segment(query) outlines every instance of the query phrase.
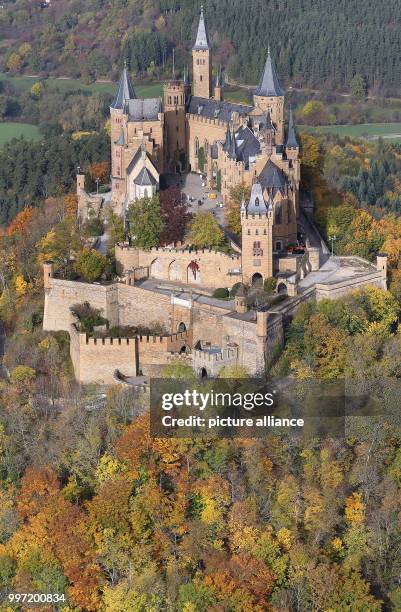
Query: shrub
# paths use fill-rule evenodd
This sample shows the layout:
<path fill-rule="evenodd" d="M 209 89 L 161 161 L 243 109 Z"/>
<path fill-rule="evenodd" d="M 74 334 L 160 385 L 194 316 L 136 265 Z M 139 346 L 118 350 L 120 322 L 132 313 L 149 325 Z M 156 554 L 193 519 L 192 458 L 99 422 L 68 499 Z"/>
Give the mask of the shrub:
<path fill-rule="evenodd" d="M 83 230 L 85 235 L 89 237 L 94 236 L 99 236 L 103 235 L 104 231 L 104 227 L 103 223 L 100 219 L 96 218 L 92 218 L 94 219 L 91 219 L 86 222 Z"/>
<path fill-rule="evenodd" d="M 100 310 L 92 307 L 87 301 L 82 304 L 77 304 L 73 305 L 70 309 L 73 316 L 78 320 L 79 326 L 80 331 L 88 333 L 92 333 L 95 326 L 101 325 L 108 324 L 108 320 L 101 316 Z"/>
<path fill-rule="evenodd" d="M 242 283 L 238 282 L 239 283 L 235 283 L 231 289 L 230 296 L 234 298 L 239 288 Z"/>
<path fill-rule="evenodd" d="M 277 279 L 270 277 L 271 278 L 266 278 L 264 281 L 264 291 L 270 295 L 273 294 L 276 288 L 277 283 Z"/>
<path fill-rule="evenodd" d="M 10 380 L 12 384 L 26 384 L 34 381 L 36 377 L 36 373 L 34 369 L 28 366 L 22 365 L 17 365 L 12 371 L 10 376 Z"/>
<path fill-rule="evenodd" d="M 74 268 L 77 273 L 81 274 L 84 279 L 93 282 L 101 278 L 107 264 L 107 258 L 94 249 L 83 249 L 77 254 L 77 258 L 74 265 Z"/>
<path fill-rule="evenodd" d="M 228 289 L 224 288 L 217 288 L 213 293 L 213 297 L 220 299 L 224 299 L 229 297 L 229 293 Z"/>

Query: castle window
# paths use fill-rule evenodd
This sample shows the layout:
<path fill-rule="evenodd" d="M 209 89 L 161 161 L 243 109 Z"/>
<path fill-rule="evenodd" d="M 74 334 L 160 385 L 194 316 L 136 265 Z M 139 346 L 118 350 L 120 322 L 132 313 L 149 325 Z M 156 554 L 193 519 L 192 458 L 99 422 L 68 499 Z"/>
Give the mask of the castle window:
<path fill-rule="evenodd" d="M 171 105 L 171 104 L 172 99 L 170 95 L 168 98 L 168 104 Z"/>
<path fill-rule="evenodd" d="M 249 234 L 247 235 L 251 235 L 251 231 L 249 228 L 247 233 Z"/>
<path fill-rule="evenodd" d="M 253 244 L 253 256 L 263 256 L 263 249 L 261 249 L 261 245 L 260 241 L 255 241 Z"/>
<path fill-rule="evenodd" d="M 255 230 L 255 235 L 258 235 L 258 229 Z"/>
<path fill-rule="evenodd" d="M 176 128 L 176 132 L 180 131 L 179 130 L 179 126 L 177 124 Z"/>
<path fill-rule="evenodd" d="M 198 157 L 199 149 L 199 141 L 198 137 L 196 137 L 194 143 L 194 148 L 195 156 Z"/>
<path fill-rule="evenodd" d="M 255 206 L 259 206 L 259 199 L 258 196 L 255 200 Z"/>
<path fill-rule="evenodd" d="M 287 207 L 287 220 L 289 224 L 291 221 L 291 202 L 288 202 Z"/>
<path fill-rule="evenodd" d="M 117 181 L 117 183 L 115 183 L 115 187 L 117 191 L 118 190 L 120 189 L 120 185 Z"/>
<path fill-rule="evenodd" d="M 177 105 L 178 103 L 178 96 L 174 96 L 174 104 Z"/>
<path fill-rule="evenodd" d="M 197 59 L 196 62 L 197 65 L 199 65 L 199 59 Z"/>
<path fill-rule="evenodd" d="M 267 230 L 265 228 L 263 233 L 264 233 L 265 236 L 267 234 Z"/>
<path fill-rule="evenodd" d="M 275 223 L 277 224 L 281 224 L 282 222 L 282 207 L 281 202 L 277 202 L 275 208 Z"/>
<path fill-rule="evenodd" d="M 200 81 L 203 81 L 203 77 L 204 76 L 200 75 Z"/>
<path fill-rule="evenodd" d="M 208 156 L 209 148 L 209 144 L 207 140 L 205 140 L 204 144 L 204 148 L 205 156 Z"/>

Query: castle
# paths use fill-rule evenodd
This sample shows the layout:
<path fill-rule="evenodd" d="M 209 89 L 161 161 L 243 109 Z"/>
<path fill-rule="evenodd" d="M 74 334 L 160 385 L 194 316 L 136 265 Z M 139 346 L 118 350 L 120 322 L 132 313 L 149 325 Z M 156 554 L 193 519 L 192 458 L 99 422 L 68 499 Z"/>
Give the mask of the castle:
<path fill-rule="evenodd" d="M 45 310 L 43 329 L 69 331 L 70 351 L 77 380 L 84 383 L 95 382 L 109 384 L 160 374 L 163 367 L 176 360 L 190 365 L 200 376 L 216 376 L 224 366 L 241 365 L 252 375 L 262 375 L 283 342 L 284 324 L 302 302 L 312 299 L 336 298 L 356 289 L 368 286 L 386 288 L 387 257 L 379 254 L 375 265 L 356 257 L 331 257 L 313 224 L 300 210 L 299 197 L 300 169 L 299 149 L 291 109 L 286 127 L 284 119 L 284 96 L 269 51 L 260 81 L 253 97 L 253 107 L 225 102 L 221 71 L 212 79 L 211 47 L 202 10 L 193 50 L 193 82 L 191 87 L 187 70 L 182 80 L 174 79 L 165 85 L 163 98 L 138 99 L 125 66 L 111 108 L 111 191 L 106 202 L 122 217 L 129 204 L 159 191 L 161 174 L 180 172 L 205 172 L 209 187 L 218 187 L 225 202 L 232 187 L 242 183 L 250 187 L 250 198 L 243 197 L 240 210 L 242 231 L 241 244 L 232 240 L 230 252 L 194 249 L 189 245 L 159 247 L 147 251 L 125 243 L 117 245 L 115 251 L 118 278 L 112 283 L 86 283 L 57 278 L 50 262 L 44 265 Z M 87 336 L 76 327 L 70 307 L 86 301 L 101 311 L 111 327 L 164 325 L 165 334 L 124 338 Z M 251 286 L 259 286 L 272 277 L 276 278 L 277 292 L 284 300 L 272 301 L 269 307 L 259 308 L 248 299 L 247 292 Z M 85 217 L 90 206 L 99 209 L 104 197 L 86 194 L 83 174 L 77 176 L 78 214 Z M 299 228 L 306 238 L 306 252 L 295 254 L 287 248 L 296 243 Z M 224 288 L 231 290 L 235 285 L 236 293 L 232 299 L 222 300 L 213 297 L 213 289 Z"/>

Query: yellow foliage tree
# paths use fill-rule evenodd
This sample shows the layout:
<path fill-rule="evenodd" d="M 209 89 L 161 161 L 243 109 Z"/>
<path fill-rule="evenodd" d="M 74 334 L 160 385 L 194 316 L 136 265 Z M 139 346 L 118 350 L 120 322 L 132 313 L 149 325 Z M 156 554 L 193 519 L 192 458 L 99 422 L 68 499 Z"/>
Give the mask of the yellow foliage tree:
<path fill-rule="evenodd" d="M 28 287 L 28 283 L 24 280 L 23 276 L 19 275 L 15 277 L 15 289 L 17 297 L 23 297 L 26 293 Z"/>
<path fill-rule="evenodd" d="M 362 500 L 362 494 L 355 492 L 350 496 L 346 500 L 345 512 L 345 516 L 347 521 L 352 524 L 359 524 L 363 522 L 365 515 L 365 505 Z"/>

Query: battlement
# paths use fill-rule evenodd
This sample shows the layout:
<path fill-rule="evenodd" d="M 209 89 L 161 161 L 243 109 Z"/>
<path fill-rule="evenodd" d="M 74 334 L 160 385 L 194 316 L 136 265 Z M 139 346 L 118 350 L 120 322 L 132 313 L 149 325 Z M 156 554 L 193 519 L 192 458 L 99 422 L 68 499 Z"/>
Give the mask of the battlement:
<path fill-rule="evenodd" d="M 193 352 L 193 359 L 199 362 L 212 362 L 214 363 L 219 362 L 223 362 L 229 360 L 237 359 L 239 352 L 238 347 L 232 348 L 224 348 L 219 352 L 213 352 L 205 350 L 195 349 Z"/>
<path fill-rule="evenodd" d="M 224 121 L 218 118 L 211 118 L 200 115 L 190 113 L 186 113 L 188 114 L 186 115 L 189 120 L 208 125 L 215 126 L 219 126 L 223 128 L 227 127 L 227 122 Z"/>
<path fill-rule="evenodd" d="M 241 255 L 232 253 L 228 254 L 214 249 L 193 249 L 190 247 L 176 247 L 172 248 L 162 247 L 154 247 L 146 252 L 146 254 L 158 254 L 185 255 L 198 256 L 207 254 L 225 258 L 229 257 L 234 260 L 238 260 L 241 259 Z M 125 243 L 118 243 L 115 248 L 123 251 L 133 252 L 139 252 L 142 250 Z"/>

